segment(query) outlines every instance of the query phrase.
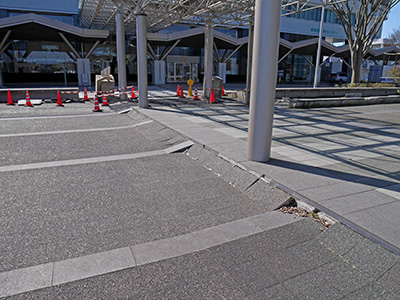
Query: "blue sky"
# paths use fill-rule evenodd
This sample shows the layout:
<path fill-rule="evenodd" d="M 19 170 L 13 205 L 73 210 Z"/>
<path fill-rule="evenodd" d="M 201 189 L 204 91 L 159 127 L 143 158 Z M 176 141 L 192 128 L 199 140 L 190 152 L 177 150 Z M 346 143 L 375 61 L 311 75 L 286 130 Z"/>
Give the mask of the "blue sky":
<path fill-rule="evenodd" d="M 388 20 L 384 22 L 383 27 L 382 37 L 386 38 L 389 34 L 393 32 L 394 29 L 400 29 L 400 4 L 397 4 L 391 11 L 389 14 L 388 19 Z"/>

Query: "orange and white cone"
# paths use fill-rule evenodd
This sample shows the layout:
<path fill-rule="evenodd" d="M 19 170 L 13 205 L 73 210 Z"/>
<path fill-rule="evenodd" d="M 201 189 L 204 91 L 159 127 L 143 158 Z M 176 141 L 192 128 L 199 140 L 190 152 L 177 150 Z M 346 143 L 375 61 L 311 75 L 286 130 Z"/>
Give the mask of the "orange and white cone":
<path fill-rule="evenodd" d="M 180 87 L 178 84 L 177 89 L 177 96 L 180 97 Z"/>
<path fill-rule="evenodd" d="M 15 105 L 12 99 L 11 95 L 10 90 L 8 90 L 7 97 L 7 105 Z"/>
<path fill-rule="evenodd" d="M 134 86 L 132 87 L 131 96 L 131 100 L 136 99 L 137 99 Z"/>
<path fill-rule="evenodd" d="M 222 85 L 222 91 L 221 96 L 226 96 L 224 88 L 224 85 Z"/>
<path fill-rule="evenodd" d="M 193 100 L 198 100 L 198 91 L 196 86 L 195 88 Z"/>
<path fill-rule="evenodd" d="M 57 101 L 56 106 L 64 107 L 64 105 L 62 103 L 61 94 L 60 96 L 60 91 L 58 91 L 57 96 Z"/>
<path fill-rule="evenodd" d="M 84 99 L 82 100 L 86 101 L 89 101 L 87 90 L 87 88 L 85 88 L 84 91 Z"/>
<path fill-rule="evenodd" d="M 103 92 L 103 97 L 102 106 L 109 106 L 106 95 L 105 96 L 105 92 Z"/>
<path fill-rule="evenodd" d="M 95 100 L 93 112 L 102 112 L 102 111 L 99 106 L 98 98 L 97 97 L 97 93 L 95 96 Z"/>
<path fill-rule="evenodd" d="M 33 107 L 33 105 L 32 105 L 29 93 L 29 91 L 26 91 L 26 102 L 25 106 L 29 107 Z"/>
<path fill-rule="evenodd" d="M 216 102 L 215 98 L 215 94 L 213 88 L 211 89 L 210 102 L 211 103 L 215 103 Z"/>
<path fill-rule="evenodd" d="M 180 92 L 180 98 L 185 98 L 183 90 L 183 87 L 181 87 Z"/>

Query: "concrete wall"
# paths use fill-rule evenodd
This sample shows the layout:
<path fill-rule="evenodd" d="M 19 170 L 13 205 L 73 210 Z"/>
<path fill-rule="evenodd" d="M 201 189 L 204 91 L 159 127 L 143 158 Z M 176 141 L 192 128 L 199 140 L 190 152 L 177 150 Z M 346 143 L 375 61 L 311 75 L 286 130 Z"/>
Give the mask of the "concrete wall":
<path fill-rule="evenodd" d="M 278 88 L 276 91 L 276 99 L 285 98 L 320 98 L 343 97 L 347 94 L 361 94 L 361 97 L 375 96 L 392 95 L 396 95 L 399 88 L 319 88 L 315 89 L 311 88 Z"/>

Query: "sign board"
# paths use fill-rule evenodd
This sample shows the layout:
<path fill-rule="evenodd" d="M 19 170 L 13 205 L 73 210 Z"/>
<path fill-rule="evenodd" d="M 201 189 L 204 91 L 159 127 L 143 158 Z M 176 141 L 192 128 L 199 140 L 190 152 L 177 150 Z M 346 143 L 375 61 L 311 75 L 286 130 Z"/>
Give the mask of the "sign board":
<path fill-rule="evenodd" d="M 88 84 L 89 82 L 88 74 L 86 73 L 82 73 L 82 80 L 83 84 Z"/>

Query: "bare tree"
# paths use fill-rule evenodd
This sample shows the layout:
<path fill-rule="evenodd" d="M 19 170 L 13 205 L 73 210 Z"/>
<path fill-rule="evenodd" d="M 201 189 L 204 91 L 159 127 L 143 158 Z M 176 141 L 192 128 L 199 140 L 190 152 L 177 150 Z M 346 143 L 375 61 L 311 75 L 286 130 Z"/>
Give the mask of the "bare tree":
<path fill-rule="evenodd" d="M 394 45 L 399 46 L 400 48 L 400 27 L 399 29 L 395 29 L 389 36 L 389 38 L 393 44 Z"/>
<path fill-rule="evenodd" d="M 360 82 L 361 69 L 363 57 L 367 54 L 367 52 L 378 33 L 379 33 L 386 18 L 391 9 L 400 2 L 400 0 L 360 0 L 356 1 L 352 0 L 348 0 L 340 3 L 333 3 L 332 8 L 343 27 L 350 48 L 352 72 L 352 83 L 356 83 Z"/>

